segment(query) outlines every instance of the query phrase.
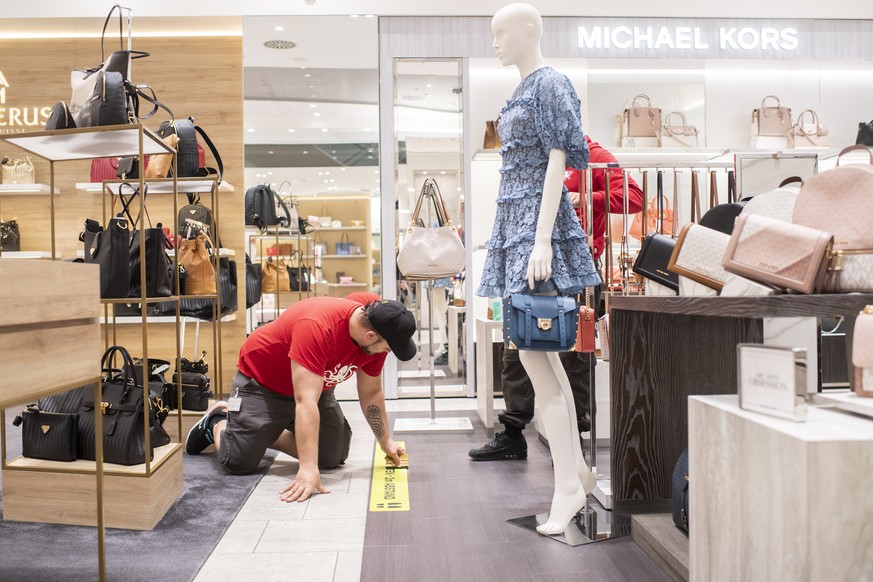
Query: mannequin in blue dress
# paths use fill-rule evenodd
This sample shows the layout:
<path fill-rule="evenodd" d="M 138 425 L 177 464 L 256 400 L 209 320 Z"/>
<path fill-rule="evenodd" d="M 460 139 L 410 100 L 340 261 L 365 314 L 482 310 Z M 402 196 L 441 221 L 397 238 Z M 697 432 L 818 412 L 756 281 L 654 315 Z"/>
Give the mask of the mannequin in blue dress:
<path fill-rule="evenodd" d="M 500 9 L 492 19 L 493 47 L 503 66 L 516 66 L 522 79 L 503 111 L 498 129 L 503 145 L 500 189 L 494 227 L 477 296 L 497 297 L 516 292 L 573 294 L 600 283 L 584 235 L 563 184 L 565 167 L 586 168 L 588 161 L 588 149 L 582 132 L 579 100 L 569 79 L 545 65 L 540 46 L 543 29 L 542 20 L 537 10 L 528 4 L 516 3 Z M 597 482 L 584 460 L 576 425 L 574 404 L 569 382 L 557 352 L 519 351 L 520 360 L 532 382 L 548 438 L 554 464 L 555 488 L 548 520 L 536 529 L 542 535 L 561 534 L 582 506 Z"/>

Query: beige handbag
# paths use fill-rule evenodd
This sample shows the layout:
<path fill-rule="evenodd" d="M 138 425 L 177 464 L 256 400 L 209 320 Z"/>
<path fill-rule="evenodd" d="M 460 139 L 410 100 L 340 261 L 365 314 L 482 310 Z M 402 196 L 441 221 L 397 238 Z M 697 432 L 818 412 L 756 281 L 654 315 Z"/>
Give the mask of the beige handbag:
<path fill-rule="evenodd" d="M 456 228 L 452 223 L 435 180 L 429 177 L 425 181 L 397 257 L 397 267 L 407 280 L 425 280 L 452 277 L 464 270 L 466 258 L 465 248 Z M 433 228 L 426 226 L 420 217 L 424 200 L 427 196 L 435 208 L 439 226 Z"/>
<path fill-rule="evenodd" d="M 682 229 L 668 264 L 668 270 L 683 276 L 717 291 L 721 290 L 729 275 L 721 265 L 731 237 L 724 233 L 693 223 L 688 223 Z"/>
<path fill-rule="evenodd" d="M 768 95 L 762 100 L 761 107 L 753 110 L 751 131 L 753 136 L 767 136 L 786 137 L 789 133 L 792 127 L 791 112 L 790 108 L 782 107 L 778 97 L 772 95 Z M 774 107 L 765 105 L 768 99 L 775 100 L 776 106 Z"/>
<path fill-rule="evenodd" d="M 0 162 L 0 166 L 2 174 L 2 184 L 35 184 L 35 171 L 31 156 L 16 157 L 6 156 Z"/>
<path fill-rule="evenodd" d="M 858 315 L 855 321 L 852 341 L 852 363 L 855 368 L 854 388 L 857 396 L 873 398 L 873 306 L 867 305 Z"/>
<path fill-rule="evenodd" d="M 658 131 L 662 126 L 662 118 L 661 109 L 652 107 L 649 97 L 643 93 L 635 96 L 632 102 L 631 108 L 625 110 L 623 115 L 625 128 L 624 135 L 628 137 L 658 137 Z M 645 100 L 645 107 L 636 106 L 638 100 Z"/>
<path fill-rule="evenodd" d="M 494 121 L 490 120 L 486 121 L 486 127 L 483 145 L 483 149 L 499 149 L 503 146 L 498 132 L 499 118 Z"/>
<path fill-rule="evenodd" d="M 179 262 L 184 266 L 187 276 L 185 283 L 185 291 L 187 295 L 216 295 L 216 284 L 215 271 L 212 261 L 210 250 L 212 246 L 211 240 L 206 235 L 201 233 L 196 239 L 182 239 L 179 250 Z"/>
<path fill-rule="evenodd" d="M 151 156 L 144 175 L 145 179 L 161 178 L 165 178 L 169 176 L 172 168 L 173 154 L 160 154 Z M 177 149 L 180 139 L 176 134 L 168 134 L 163 140 L 165 144 L 174 149 Z"/>
<path fill-rule="evenodd" d="M 694 148 L 698 147 L 698 131 L 695 126 L 687 124 L 687 120 L 683 112 L 674 111 L 667 114 L 664 120 L 664 126 L 657 129 L 658 147 L 677 148 Z M 674 116 L 678 116 L 681 122 L 678 124 L 672 124 L 670 119 Z"/>
<path fill-rule="evenodd" d="M 818 293 L 823 287 L 828 258 L 833 244 L 833 237 L 830 233 L 753 214 L 739 216 L 725 254 L 723 267 L 727 271 L 758 282 L 803 293 Z"/>
<path fill-rule="evenodd" d="M 818 174 L 808 179 L 800 189 L 794 206 L 793 223 L 832 233 L 834 238 L 833 253 L 825 288 L 829 292 L 858 292 L 873 291 L 873 206 L 870 195 L 873 190 L 873 152 L 865 145 L 855 145 L 844 149 L 838 156 L 835 168 Z M 870 164 L 855 164 L 840 166 L 840 158 L 849 151 L 861 151 L 869 155 Z"/>
<path fill-rule="evenodd" d="M 291 292 L 290 277 L 285 259 L 268 259 L 262 263 L 262 293 L 275 294 L 278 292 Z"/>
<path fill-rule="evenodd" d="M 817 113 L 814 110 L 806 109 L 798 116 L 797 121 L 788 133 L 788 141 L 789 147 L 799 148 L 810 147 L 829 147 L 829 139 L 828 130 L 821 126 L 820 119 Z"/>

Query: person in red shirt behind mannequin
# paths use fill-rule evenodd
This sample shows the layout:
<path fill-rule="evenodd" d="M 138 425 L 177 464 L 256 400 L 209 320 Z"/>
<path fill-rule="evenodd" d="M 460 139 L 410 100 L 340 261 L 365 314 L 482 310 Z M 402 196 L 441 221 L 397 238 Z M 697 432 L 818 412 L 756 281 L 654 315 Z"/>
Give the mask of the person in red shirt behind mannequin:
<path fill-rule="evenodd" d="M 534 393 L 532 384 L 519 360 L 518 350 L 504 349 L 501 373 L 501 383 L 506 409 L 497 418 L 506 427 L 503 432 L 496 433 L 493 439 L 481 447 L 469 451 L 469 457 L 477 461 L 500 460 L 519 460 L 527 458 L 527 446 L 522 430 L 532 420 L 534 412 Z M 570 383 L 576 410 L 577 426 L 580 432 L 590 431 L 590 417 L 589 360 L 588 354 L 574 351 L 559 354 Z M 596 262 L 604 252 L 606 169 L 592 169 L 592 184 L 594 235 L 594 249 L 593 256 Z M 585 228 L 586 209 L 579 203 L 585 201 L 584 172 L 573 168 L 566 168 L 564 183 L 571 201 Z M 610 170 L 610 214 L 621 214 L 623 210 L 623 178 L 621 169 Z M 590 154 L 589 163 L 616 163 L 616 159 L 611 153 L 585 135 Z M 639 212 L 642 207 L 642 191 L 633 179 L 628 180 L 628 200 L 629 214 Z M 598 289 L 594 294 L 592 306 L 597 309 L 600 294 Z"/>
<path fill-rule="evenodd" d="M 592 169 L 593 226 L 594 250 L 593 256 L 596 262 L 604 252 L 606 169 Z M 567 188 L 570 199 L 585 229 L 587 211 L 584 205 L 585 173 L 577 169 L 566 168 L 564 184 Z M 623 213 L 623 174 L 620 168 L 610 169 L 610 214 L 619 215 Z M 585 135 L 590 154 L 589 163 L 618 163 L 613 154 Z M 632 178 L 628 177 L 628 213 L 634 214 L 642 211 L 643 197 L 642 190 Z"/>

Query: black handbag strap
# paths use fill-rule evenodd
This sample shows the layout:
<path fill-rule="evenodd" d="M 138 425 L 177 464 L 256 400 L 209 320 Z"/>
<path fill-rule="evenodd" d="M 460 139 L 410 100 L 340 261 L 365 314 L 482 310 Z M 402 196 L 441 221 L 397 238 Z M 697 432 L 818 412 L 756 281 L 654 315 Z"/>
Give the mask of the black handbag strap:
<path fill-rule="evenodd" d="M 128 94 L 133 102 L 133 110 L 134 114 L 137 119 L 148 119 L 152 117 L 161 109 L 167 112 L 174 122 L 175 117 L 172 111 L 165 105 L 157 100 L 154 90 L 148 85 L 136 85 L 125 79 L 124 84 Z M 139 99 L 141 98 L 152 104 L 153 108 L 148 114 L 140 114 L 139 109 Z M 151 95 L 145 92 L 150 91 Z"/>
<path fill-rule="evenodd" d="M 150 227 L 151 227 L 151 222 L 149 213 L 145 203 L 145 199 L 148 191 L 148 185 L 144 183 L 144 189 L 142 193 L 142 200 L 139 212 L 135 220 L 130 211 L 130 206 L 135 198 L 140 195 L 140 190 L 127 181 L 119 185 L 118 192 L 118 197 L 122 205 L 123 211 L 130 221 L 131 228 L 135 230 L 138 226 L 144 210 Z M 126 200 L 122 189 L 125 187 L 129 188 L 133 191 Z"/>
<path fill-rule="evenodd" d="M 128 351 L 122 346 L 115 345 L 110 347 L 104 354 L 101 360 L 101 371 L 105 374 L 104 381 L 113 380 L 113 373 L 119 372 L 123 380 L 124 390 L 122 394 L 121 401 L 125 400 L 129 391 L 135 384 L 135 378 L 133 374 L 133 369 L 134 365 L 133 360 Z M 117 353 L 122 358 L 123 364 L 121 368 L 114 367 L 114 360 Z"/>
<path fill-rule="evenodd" d="M 277 200 L 279 205 L 286 217 L 285 222 L 283 226 L 290 227 L 291 217 L 290 211 L 286 205 L 277 192 L 273 191 L 268 184 L 265 186 L 272 196 Z"/>
<path fill-rule="evenodd" d="M 736 188 L 735 175 L 733 170 L 728 170 L 728 190 L 727 194 L 728 202 L 731 203 L 735 202 L 737 198 Z"/>
<path fill-rule="evenodd" d="M 205 131 L 199 126 L 195 124 L 194 128 L 198 134 L 202 137 L 207 146 L 211 152 L 218 166 L 218 183 L 220 184 L 222 180 L 224 169 L 223 163 L 220 155 L 217 149 Z M 290 225 L 290 214 L 282 202 L 280 197 L 280 202 L 288 218 Z M 194 122 L 193 118 L 189 117 L 190 121 Z"/>
<path fill-rule="evenodd" d="M 664 209 L 663 175 L 663 171 L 658 170 L 656 180 L 657 211 L 655 234 L 659 234 L 663 233 Z"/>
<path fill-rule="evenodd" d="M 124 43 L 123 20 L 122 10 L 125 9 L 120 5 L 116 3 L 110 10 L 104 22 L 104 23 L 101 35 L 101 63 L 105 63 L 105 47 L 104 49 L 106 31 L 113 14 L 117 11 L 118 13 L 119 25 L 119 36 L 120 50 L 125 51 Z M 150 53 L 143 51 L 137 51 L 129 50 L 132 59 L 144 58 L 150 56 Z"/>

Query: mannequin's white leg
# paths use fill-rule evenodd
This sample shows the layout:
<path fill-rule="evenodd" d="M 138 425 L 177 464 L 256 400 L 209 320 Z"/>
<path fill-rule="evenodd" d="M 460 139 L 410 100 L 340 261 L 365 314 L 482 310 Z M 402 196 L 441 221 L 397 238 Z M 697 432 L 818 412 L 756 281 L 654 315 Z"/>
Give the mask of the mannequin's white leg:
<path fill-rule="evenodd" d="M 593 490 L 596 483 L 593 475 L 584 461 L 575 420 L 570 412 L 575 410 L 568 379 L 556 352 L 519 351 L 520 360 L 532 381 L 538 404 L 542 414 L 554 465 L 555 489 L 548 521 L 536 529 L 543 535 L 562 534 L 573 517 L 585 504 L 587 493 Z"/>

